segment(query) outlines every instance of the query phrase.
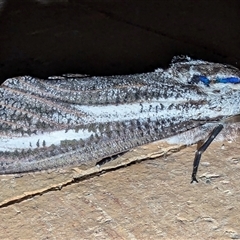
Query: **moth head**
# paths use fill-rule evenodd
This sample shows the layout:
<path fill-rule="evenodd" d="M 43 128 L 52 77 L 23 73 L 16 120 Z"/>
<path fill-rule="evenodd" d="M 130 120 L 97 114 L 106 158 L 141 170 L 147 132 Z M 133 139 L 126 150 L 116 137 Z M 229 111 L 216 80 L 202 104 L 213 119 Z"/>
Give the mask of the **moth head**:
<path fill-rule="evenodd" d="M 203 91 L 213 91 L 218 90 L 231 91 L 235 91 L 240 89 L 240 71 L 238 68 L 228 65 L 218 63 L 214 63 L 200 60 L 193 60 L 188 57 L 183 58 L 175 58 L 169 68 L 163 73 L 166 77 L 170 77 L 175 80 L 184 84 L 191 84 L 196 85 L 203 88 Z"/>

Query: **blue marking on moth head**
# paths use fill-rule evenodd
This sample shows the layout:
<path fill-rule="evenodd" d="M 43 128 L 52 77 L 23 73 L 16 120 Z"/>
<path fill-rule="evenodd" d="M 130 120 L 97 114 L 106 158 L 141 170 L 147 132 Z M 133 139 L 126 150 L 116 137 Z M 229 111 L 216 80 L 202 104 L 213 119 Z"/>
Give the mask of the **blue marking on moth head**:
<path fill-rule="evenodd" d="M 203 76 L 199 76 L 201 82 L 208 86 L 210 83 L 210 81 L 207 77 Z"/>
<path fill-rule="evenodd" d="M 226 78 L 217 78 L 216 81 L 218 83 L 231 83 L 236 84 L 240 83 L 240 78 L 236 77 L 228 77 Z"/>
<path fill-rule="evenodd" d="M 192 84 L 194 83 L 197 84 L 200 82 L 202 82 L 204 85 L 209 86 L 210 82 L 210 81 L 207 77 L 200 75 L 194 75 L 191 79 L 189 83 Z"/>

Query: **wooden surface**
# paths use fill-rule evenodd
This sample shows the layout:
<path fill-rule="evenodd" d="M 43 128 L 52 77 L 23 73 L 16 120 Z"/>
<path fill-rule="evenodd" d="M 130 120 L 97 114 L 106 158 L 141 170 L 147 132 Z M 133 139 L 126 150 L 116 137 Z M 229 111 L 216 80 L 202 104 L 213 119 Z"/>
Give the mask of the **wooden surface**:
<path fill-rule="evenodd" d="M 144 146 L 128 153 L 105 167 L 112 170 L 84 178 L 78 178 L 87 173 L 77 169 L 29 174 L 14 176 L 1 176 L 1 206 L 0 210 L 1 222 L 0 239 L 7 239 L 141 239 L 190 239 L 194 238 L 201 239 L 240 239 L 239 213 L 240 209 L 240 189 L 239 185 L 240 177 L 239 171 L 240 165 L 240 149 L 239 145 L 240 139 L 232 143 L 224 142 L 216 142 L 205 152 L 198 174 L 199 184 L 190 184 L 190 179 L 195 146 L 190 147 L 179 150 L 177 146 L 170 147 L 174 153 L 170 153 L 163 156 L 120 167 L 114 170 L 116 166 L 127 164 L 131 160 L 142 159 L 147 156 L 160 155 L 169 150 L 165 143 L 159 142 Z"/>

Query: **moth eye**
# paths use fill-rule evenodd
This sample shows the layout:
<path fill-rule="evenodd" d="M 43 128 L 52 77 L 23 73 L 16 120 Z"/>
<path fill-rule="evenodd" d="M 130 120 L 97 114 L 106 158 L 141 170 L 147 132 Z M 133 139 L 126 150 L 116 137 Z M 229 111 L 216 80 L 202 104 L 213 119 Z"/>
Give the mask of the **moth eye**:
<path fill-rule="evenodd" d="M 228 77 L 226 78 L 217 78 L 216 81 L 218 83 L 231 83 L 236 84 L 240 83 L 240 78 L 234 77 Z"/>
<path fill-rule="evenodd" d="M 192 84 L 199 84 L 197 83 L 202 82 L 204 85 L 209 86 L 210 82 L 210 81 L 207 77 L 200 75 L 193 75 L 193 76 L 189 82 L 187 83 Z"/>

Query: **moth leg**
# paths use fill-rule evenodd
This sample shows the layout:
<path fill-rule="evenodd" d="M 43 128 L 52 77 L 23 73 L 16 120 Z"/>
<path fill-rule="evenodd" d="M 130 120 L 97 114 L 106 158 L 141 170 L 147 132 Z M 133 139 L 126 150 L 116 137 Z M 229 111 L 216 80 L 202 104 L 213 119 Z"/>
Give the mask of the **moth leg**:
<path fill-rule="evenodd" d="M 218 126 L 214 128 L 205 142 L 203 141 L 199 141 L 197 145 L 197 149 L 194 160 L 193 164 L 192 179 L 191 183 L 196 182 L 198 182 L 196 178 L 197 173 L 198 169 L 198 168 L 202 154 L 209 146 L 211 143 L 221 131 L 223 129 L 223 125 L 221 124 L 218 125 Z"/>

